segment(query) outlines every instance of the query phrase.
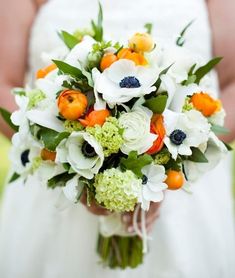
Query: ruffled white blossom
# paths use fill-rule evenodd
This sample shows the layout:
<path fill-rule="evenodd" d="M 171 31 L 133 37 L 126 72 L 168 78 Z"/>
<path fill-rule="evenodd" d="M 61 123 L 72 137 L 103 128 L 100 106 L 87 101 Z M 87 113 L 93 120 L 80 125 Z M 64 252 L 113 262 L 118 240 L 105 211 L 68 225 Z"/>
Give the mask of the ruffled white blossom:
<path fill-rule="evenodd" d="M 85 132 L 73 132 L 67 139 L 62 141 L 57 148 L 56 162 L 65 163 L 69 163 L 71 166 L 73 171 L 84 177 L 88 179 L 92 179 L 95 174 L 97 174 L 103 163 L 104 159 L 104 154 L 101 145 L 96 141 L 94 137 L 89 134 Z M 84 150 L 85 144 L 86 144 L 92 152 L 92 155 L 89 156 L 84 154 Z"/>
<path fill-rule="evenodd" d="M 123 136 L 124 142 L 121 147 L 121 151 L 126 154 L 132 151 L 136 151 L 140 154 L 144 153 L 150 148 L 157 137 L 156 135 L 150 132 L 150 127 L 152 112 L 148 109 L 144 107 L 136 107 L 130 112 L 122 114 L 119 119 L 120 126 L 124 129 Z"/>

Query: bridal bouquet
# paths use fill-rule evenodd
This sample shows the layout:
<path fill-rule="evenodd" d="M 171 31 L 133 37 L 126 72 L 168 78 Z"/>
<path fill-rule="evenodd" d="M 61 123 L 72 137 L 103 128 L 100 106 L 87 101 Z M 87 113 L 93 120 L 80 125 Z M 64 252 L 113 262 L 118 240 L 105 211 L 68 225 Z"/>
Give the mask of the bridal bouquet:
<path fill-rule="evenodd" d="M 52 189 L 59 188 L 69 200 L 77 204 L 82 194 L 86 194 L 88 207 L 94 201 L 111 212 L 108 217 L 101 217 L 101 224 L 97 250 L 104 264 L 110 267 L 135 267 L 143 261 L 143 252 L 147 251 L 147 236 L 145 228 L 145 212 L 149 209 L 151 202 L 162 202 L 164 195 L 164 191 L 181 189 L 189 191 L 189 185 L 211 169 L 221 160 L 230 148 L 217 137 L 218 133 L 227 132 L 223 126 L 225 113 L 221 103 L 214 94 L 216 89 L 211 87 L 213 75 L 210 71 L 222 58 L 215 58 L 210 61 L 205 61 L 184 47 L 184 35 L 189 25 L 181 32 L 174 45 L 153 39 L 150 24 L 146 24 L 147 32 L 135 34 L 124 43 L 103 40 L 102 11 L 100 6 L 98 21 L 93 21 L 91 30 L 77 31 L 73 34 L 63 31 L 59 33 L 67 48 L 63 57 L 52 59 L 52 64 L 38 71 L 34 88 L 13 89 L 19 109 L 11 115 L 11 126 L 18 131 L 13 137 L 11 154 L 14 171 L 11 182 L 19 178 L 26 180 L 29 175 L 36 175 Z M 129 235 L 121 221 L 121 213 L 134 211 L 134 233 Z M 2 108 L 1 113 L 9 123 L 10 114 Z M 139 213 L 141 214 L 142 227 L 136 225 Z"/>

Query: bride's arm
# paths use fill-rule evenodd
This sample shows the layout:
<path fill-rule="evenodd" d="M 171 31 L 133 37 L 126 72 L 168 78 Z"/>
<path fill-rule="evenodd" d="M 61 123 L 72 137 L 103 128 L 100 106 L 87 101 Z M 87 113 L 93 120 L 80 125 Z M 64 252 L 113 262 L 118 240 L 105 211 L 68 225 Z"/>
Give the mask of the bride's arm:
<path fill-rule="evenodd" d="M 16 108 L 14 100 L 10 93 L 11 88 L 14 87 L 23 86 L 25 72 L 27 67 L 28 41 L 31 26 L 37 11 L 37 7 L 35 2 L 31 0 L 22 0 L 18 1 L 12 0 L 0 0 L 0 32 L 1 36 L 0 55 L 0 106 L 12 111 Z M 4 132 L 9 137 L 12 133 L 0 116 L 0 131 Z"/>
<path fill-rule="evenodd" d="M 222 62 L 218 67 L 219 79 L 222 92 L 222 100 L 224 105 L 227 112 L 226 123 L 227 128 L 229 128 L 231 132 L 230 135 L 225 137 L 226 141 L 230 141 L 235 139 L 235 54 L 234 50 L 235 42 L 235 19 L 234 15 L 235 7 L 235 0 L 208 0 L 208 4 L 211 21 L 212 28 L 213 32 L 214 48 L 214 53 L 219 56 L 223 56 L 224 58 Z"/>

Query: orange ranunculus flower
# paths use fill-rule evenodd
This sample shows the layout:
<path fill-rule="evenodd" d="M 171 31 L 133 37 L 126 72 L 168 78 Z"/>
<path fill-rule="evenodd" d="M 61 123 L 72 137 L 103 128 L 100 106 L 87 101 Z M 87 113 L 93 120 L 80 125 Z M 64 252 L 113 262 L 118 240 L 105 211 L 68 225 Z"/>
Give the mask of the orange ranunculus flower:
<path fill-rule="evenodd" d="M 37 79 L 43 78 L 49 73 L 57 68 L 57 67 L 54 63 L 44 68 L 38 70 L 36 76 Z"/>
<path fill-rule="evenodd" d="M 106 118 L 110 116 L 110 111 L 106 109 L 102 109 L 104 110 L 95 110 L 91 112 L 87 115 L 86 115 L 85 119 L 79 119 L 80 122 L 83 126 L 88 127 L 86 126 L 92 127 L 96 125 L 100 125 L 102 126 L 106 120 Z"/>
<path fill-rule="evenodd" d="M 144 56 L 140 53 L 135 52 L 128 48 L 124 48 L 120 50 L 117 55 L 118 59 L 127 59 L 133 61 L 136 65 L 140 65 L 143 66 L 148 65 L 148 63 Z"/>
<path fill-rule="evenodd" d="M 129 41 L 129 45 L 130 49 L 131 49 L 137 52 L 149 52 L 153 50 L 154 46 L 154 41 L 151 35 L 147 33 L 136 33 L 136 34 L 132 36 L 132 37 Z"/>
<path fill-rule="evenodd" d="M 42 160 L 49 161 L 55 161 L 56 156 L 56 152 L 48 150 L 45 148 L 41 150 L 41 156 Z"/>
<path fill-rule="evenodd" d="M 162 115 L 156 114 L 152 117 L 150 130 L 152 134 L 153 133 L 158 135 L 157 139 L 155 140 L 152 146 L 147 152 L 147 154 L 151 155 L 158 152 L 163 148 L 164 144 L 164 142 L 163 142 L 166 132 L 164 125 L 164 120 Z"/>
<path fill-rule="evenodd" d="M 206 93 L 200 92 L 201 93 L 197 93 L 193 94 L 190 100 L 191 103 L 193 104 L 194 108 L 201 112 L 205 117 L 209 117 L 215 113 L 216 112 L 221 110 L 222 105 L 220 101 L 211 97 L 210 95 Z"/>
<path fill-rule="evenodd" d="M 72 90 L 64 90 L 60 95 L 58 99 L 58 106 L 60 114 L 66 119 L 69 120 L 76 120 L 81 117 L 84 113 L 87 107 L 88 103 L 87 97 L 80 91 Z"/>
<path fill-rule="evenodd" d="M 108 53 L 104 55 L 101 60 L 100 65 L 100 70 L 103 71 L 108 68 L 115 62 L 119 59 L 118 58 L 117 55 L 116 55 L 112 53 Z"/>

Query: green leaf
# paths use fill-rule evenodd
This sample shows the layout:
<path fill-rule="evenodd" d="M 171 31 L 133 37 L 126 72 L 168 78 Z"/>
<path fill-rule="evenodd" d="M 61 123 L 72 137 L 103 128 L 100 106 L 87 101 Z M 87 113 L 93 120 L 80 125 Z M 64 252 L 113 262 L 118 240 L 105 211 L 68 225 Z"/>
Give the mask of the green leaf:
<path fill-rule="evenodd" d="M 97 41 L 101 42 L 103 39 L 103 12 L 101 4 L 99 2 L 99 10 L 97 22 L 96 24 L 93 20 L 91 22 L 92 28 L 94 32 L 94 39 Z"/>
<path fill-rule="evenodd" d="M 184 28 L 181 32 L 176 42 L 177 45 L 182 47 L 184 45 L 185 41 L 184 36 L 189 27 L 193 24 L 194 20 L 193 20 L 189 22 Z"/>
<path fill-rule="evenodd" d="M 146 103 L 145 101 L 144 106 L 150 109 L 153 113 L 162 114 L 164 111 L 166 107 L 168 96 L 162 94 L 157 96 L 146 100 Z"/>
<path fill-rule="evenodd" d="M 142 168 L 147 165 L 150 164 L 153 160 L 151 156 L 146 154 L 138 156 L 136 151 L 133 151 L 129 153 L 128 158 L 122 158 L 120 162 L 122 169 L 129 170 L 133 171 L 138 177 L 142 177 L 143 175 L 141 171 Z"/>
<path fill-rule="evenodd" d="M 228 151 L 233 151 L 234 149 L 231 145 L 226 143 L 227 142 L 223 142 Z"/>
<path fill-rule="evenodd" d="M 55 176 L 52 178 L 48 180 L 47 185 L 49 188 L 53 189 L 57 187 L 64 187 L 69 180 L 73 178 L 76 174 L 68 174 L 67 172 L 65 173 L 60 174 L 56 176 Z"/>
<path fill-rule="evenodd" d="M 11 113 L 5 109 L 1 107 L 0 108 L 0 114 L 4 120 L 13 130 L 17 132 L 18 131 L 18 127 L 13 124 L 11 120 Z"/>
<path fill-rule="evenodd" d="M 192 155 L 188 157 L 188 160 L 198 163 L 208 163 L 208 159 L 206 157 L 203 152 L 200 151 L 200 149 L 193 147 L 191 148 L 192 152 Z"/>
<path fill-rule="evenodd" d="M 198 68 L 194 74 L 195 76 L 196 74 L 196 78 L 195 83 L 198 84 L 200 83 L 201 79 L 215 67 L 222 59 L 222 57 L 215 57 L 206 64 L 203 66 L 199 68 Z"/>
<path fill-rule="evenodd" d="M 144 29 L 145 28 L 147 33 L 150 34 L 152 33 L 153 24 L 151 23 L 147 23 L 144 25 Z"/>
<path fill-rule="evenodd" d="M 73 35 L 65 31 L 61 31 L 59 34 L 60 38 L 64 41 L 65 45 L 70 49 L 71 49 L 79 43 L 78 39 Z"/>
<path fill-rule="evenodd" d="M 81 70 L 62 61 L 56 60 L 52 60 L 57 66 L 59 70 L 65 74 L 71 75 L 72 77 L 80 79 L 78 78 L 84 78 L 84 76 Z"/>
<path fill-rule="evenodd" d="M 70 134 L 69 132 L 65 132 L 59 133 L 53 130 L 46 128 L 41 128 L 40 135 L 41 138 L 44 144 L 45 148 L 51 151 L 55 151 L 56 148 L 63 139 L 67 138 Z"/>
<path fill-rule="evenodd" d="M 14 172 L 9 181 L 9 183 L 11 183 L 17 180 L 20 176 L 19 174 L 15 173 Z"/>
<path fill-rule="evenodd" d="M 216 134 L 220 135 L 225 134 L 229 134 L 230 132 L 228 129 L 222 126 L 216 125 L 212 125 L 211 130 L 212 131 Z"/>

